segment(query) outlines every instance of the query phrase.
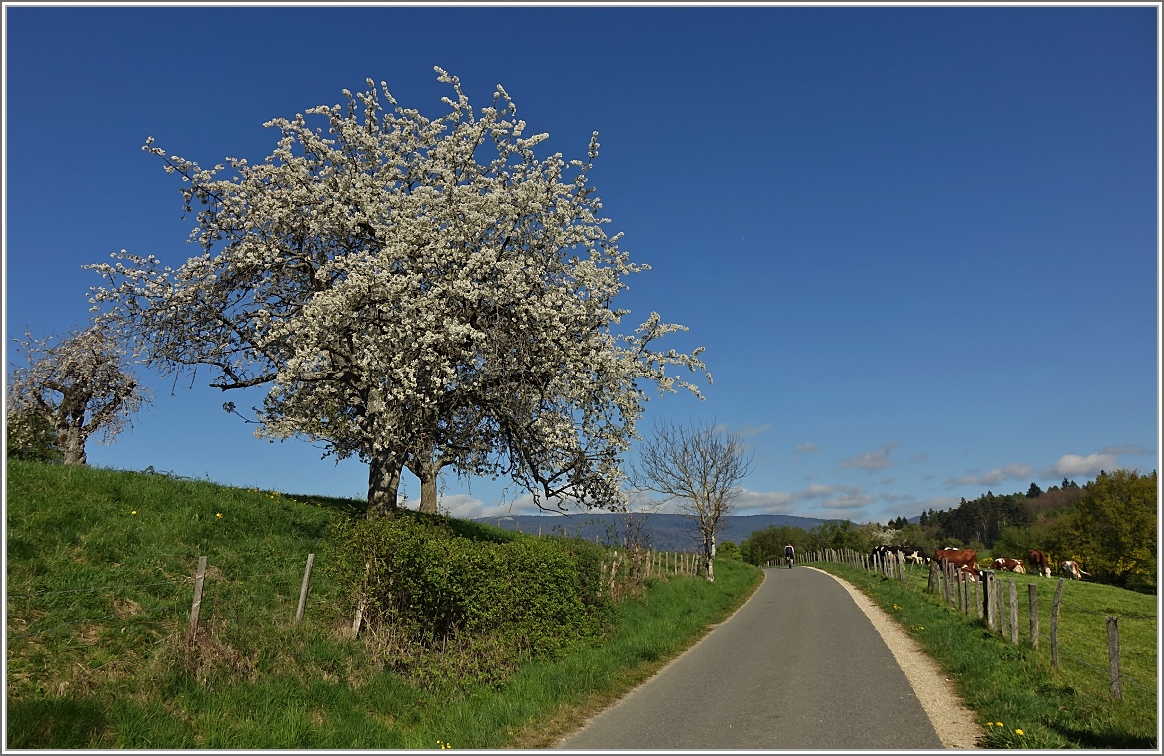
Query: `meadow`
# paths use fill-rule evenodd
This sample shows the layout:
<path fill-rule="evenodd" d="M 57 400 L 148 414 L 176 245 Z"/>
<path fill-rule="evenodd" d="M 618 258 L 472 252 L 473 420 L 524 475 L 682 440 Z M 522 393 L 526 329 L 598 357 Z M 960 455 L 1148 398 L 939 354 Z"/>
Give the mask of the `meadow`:
<path fill-rule="evenodd" d="M 7 748 L 485 748 L 549 746 L 662 666 L 744 602 L 759 583 L 761 571 L 737 561 L 717 562 L 715 585 L 689 576 L 647 580 L 641 595 L 614 606 L 600 639 L 571 645 L 565 653 L 527 659 L 507 677 L 484 684 L 418 680 L 390 672 L 370 653 L 373 635 L 351 636 L 346 589 L 328 563 L 335 523 L 363 519 L 362 502 L 231 488 L 158 474 L 7 461 Z M 208 557 L 196 643 L 186 642 L 197 557 Z M 443 523 L 465 537 L 496 541 L 531 538 L 445 517 Z M 307 554 L 317 554 L 303 621 L 294 621 Z"/>

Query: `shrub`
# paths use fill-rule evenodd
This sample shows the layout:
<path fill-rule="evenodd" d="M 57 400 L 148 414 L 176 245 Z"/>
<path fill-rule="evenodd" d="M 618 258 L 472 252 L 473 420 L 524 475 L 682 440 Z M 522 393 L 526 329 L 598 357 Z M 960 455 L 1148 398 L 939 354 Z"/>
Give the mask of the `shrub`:
<path fill-rule="evenodd" d="M 503 681 L 521 659 L 552 656 L 599 637 L 609 616 L 610 600 L 600 592 L 602 548 L 579 539 L 518 537 L 500 542 L 459 536 L 443 521 L 399 516 L 337 523 L 332 530 L 331 569 L 349 590 L 345 609 L 354 612 L 362 602 L 365 625 L 383 659 L 416 681 L 495 682 Z"/>

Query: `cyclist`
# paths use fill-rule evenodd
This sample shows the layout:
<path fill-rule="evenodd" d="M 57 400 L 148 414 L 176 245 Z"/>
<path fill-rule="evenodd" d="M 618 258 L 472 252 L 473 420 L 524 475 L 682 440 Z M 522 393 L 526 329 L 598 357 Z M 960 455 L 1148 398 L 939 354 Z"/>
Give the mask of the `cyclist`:
<path fill-rule="evenodd" d="M 785 548 L 785 555 L 787 563 L 789 568 L 792 568 L 795 557 L 795 551 L 793 545 L 790 543 L 788 543 Z"/>

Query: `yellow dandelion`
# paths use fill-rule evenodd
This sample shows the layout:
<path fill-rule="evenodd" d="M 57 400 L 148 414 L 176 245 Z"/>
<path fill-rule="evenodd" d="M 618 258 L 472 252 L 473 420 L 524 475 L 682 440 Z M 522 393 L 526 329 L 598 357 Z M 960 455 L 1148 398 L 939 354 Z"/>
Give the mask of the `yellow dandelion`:
<path fill-rule="evenodd" d="M 1001 722 L 996 722 L 995 724 L 999 727 L 1003 727 L 1005 725 Z"/>
<path fill-rule="evenodd" d="M 131 513 L 131 515 L 136 515 L 136 510 L 132 510 Z"/>
<path fill-rule="evenodd" d="M 222 513 L 216 513 L 216 518 L 221 518 L 223 517 Z"/>
<path fill-rule="evenodd" d="M 1016 729 L 1015 732 L 1018 735 L 1024 735 L 1024 733 L 1022 729 Z"/>

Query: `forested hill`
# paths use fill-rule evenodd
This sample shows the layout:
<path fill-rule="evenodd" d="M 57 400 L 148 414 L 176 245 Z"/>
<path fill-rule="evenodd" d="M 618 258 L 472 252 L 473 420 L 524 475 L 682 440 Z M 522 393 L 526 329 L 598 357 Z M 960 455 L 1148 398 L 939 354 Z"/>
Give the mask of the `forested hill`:
<path fill-rule="evenodd" d="M 614 544 L 623 542 L 626 534 L 628 515 L 622 514 L 580 512 L 569 516 L 553 515 L 519 515 L 485 518 L 476 520 L 506 529 L 545 535 L 555 534 L 580 537 Z M 696 551 L 700 545 L 693 522 L 689 517 L 672 514 L 634 515 L 644 519 L 644 533 L 649 535 L 651 546 L 657 550 Z M 738 544 L 755 532 L 769 526 L 792 526 L 808 530 L 828 521 L 823 519 L 783 515 L 725 516 L 724 526 L 717 539 L 719 543 L 732 541 Z"/>

